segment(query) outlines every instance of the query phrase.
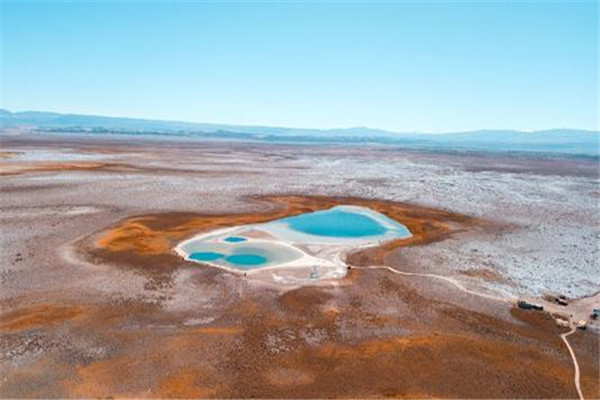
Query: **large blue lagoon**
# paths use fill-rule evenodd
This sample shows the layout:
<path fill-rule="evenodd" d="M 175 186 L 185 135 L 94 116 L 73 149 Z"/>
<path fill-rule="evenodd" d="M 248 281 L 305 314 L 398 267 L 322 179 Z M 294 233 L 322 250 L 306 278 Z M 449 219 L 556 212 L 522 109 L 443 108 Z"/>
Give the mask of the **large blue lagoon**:
<path fill-rule="evenodd" d="M 333 208 L 285 218 L 265 224 L 264 229 L 278 236 L 287 238 L 293 242 L 302 243 L 327 243 L 358 244 L 375 243 L 394 239 L 407 238 L 412 236 L 407 227 L 382 214 L 366 208 L 353 206 L 338 206 Z"/>
<path fill-rule="evenodd" d="M 355 209 L 348 207 L 336 207 L 331 209 L 304 214 L 297 216 L 282 219 L 281 222 L 286 223 L 291 229 L 310 235 L 340 238 L 361 238 L 382 235 L 392 230 L 401 231 L 409 234 L 408 228 L 380 214 L 375 217 L 363 211 L 359 212 Z"/>

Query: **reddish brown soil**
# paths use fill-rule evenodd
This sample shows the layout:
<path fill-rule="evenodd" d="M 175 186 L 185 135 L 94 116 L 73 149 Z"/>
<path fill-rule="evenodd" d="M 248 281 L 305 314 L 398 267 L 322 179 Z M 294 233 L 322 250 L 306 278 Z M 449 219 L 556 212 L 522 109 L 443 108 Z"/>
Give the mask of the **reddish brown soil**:
<path fill-rule="evenodd" d="M 51 384 L 52 393 L 61 397 L 247 398 L 575 398 L 570 359 L 552 320 L 539 313 L 514 310 L 514 323 L 492 317 L 410 295 L 411 308 L 420 310 L 429 317 L 422 321 L 412 321 L 401 318 L 373 319 L 345 296 L 337 297 L 327 288 L 302 288 L 279 296 L 273 293 L 248 296 L 220 314 L 231 322 L 202 327 L 159 328 L 176 322 L 175 318 L 156 307 L 141 308 L 131 305 L 114 306 L 111 310 L 88 308 L 85 316 L 37 327 L 46 331 L 69 327 L 74 338 L 92 336 L 97 340 L 115 347 L 105 359 L 92 362 L 64 362 L 60 352 L 52 351 L 11 379 L 30 391 L 21 391 L 19 397 L 37 397 L 44 392 L 45 378 L 50 372 L 63 378 Z M 582 383 L 590 395 L 597 389 L 594 379 L 598 371 L 592 356 L 584 356 Z M 344 339 L 340 326 L 345 324 L 360 326 L 366 331 L 363 338 Z M 357 292 L 373 291 L 373 277 L 365 277 L 362 272 L 354 281 Z M 302 340 L 303 331 L 323 331 L 328 335 L 323 341 L 309 344 Z M 394 276 L 390 278 L 390 290 L 411 292 L 410 283 Z M 405 335 L 391 335 L 379 330 L 392 326 L 410 330 Z M 325 306 L 334 298 L 340 311 L 334 312 Z M 125 323 L 135 321 L 140 325 L 135 329 L 123 329 Z"/>
<path fill-rule="evenodd" d="M 75 171 L 114 173 L 126 173 L 167 174 L 171 173 L 179 175 L 191 174 L 195 175 L 204 174 L 209 174 L 212 176 L 227 176 L 228 174 L 237 173 L 251 174 L 254 172 L 248 171 L 229 170 L 225 169 L 217 171 L 210 170 L 206 171 L 196 170 L 143 167 L 138 165 L 118 162 L 82 161 L 76 162 L 18 162 L 4 163 L 0 172 L 0 176 L 18 175 L 29 173 Z M 10 157 L 0 155 L 0 159 Z"/>
<path fill-rule="evenodd" d="M 503 319 L 485 311 L 491 307 L 504 308 L 504 303 L 483 305 L 479 313 L 436 299 L 434 289 L 415 285 L 411 279 L 381 270 L 353 270 L 336 286 L 305 287 L 285 292 L 244 284 L 244 277 L 222 278 L 227 272 L 195 264 L 198 283 L 220 288 L 223 295 L 222 307 L 217 300 L 211 311 L 214 321 L 196 327 L 183 324 L 191 315 L 168 312 L 160 302 L 117 301 L 104 304 L 83 300 L 77 305 L 48 304 L 19 308 L 1 317 L 0 326 L 7 332 L 3 340 L 19 342 L 24 335 L 38 334 L 50 344 L 44 354 L 12 374 L 2 388 L 3 397 L 234 398 L 576 398 L 571 359 L 559 336 L 562 331 L 547 314 L 515 309 Z M 442 211 L 396 203 L 358 199 L 287 196 L 278 196 L 259 199 L 273 204 L 271 213 L 230 215 L 158 214 L 129 218 L 97 234 L 94 241 L 81 241 L 81 251 L 93 260 L 147 272 L 149 282 L 183 265 L 170 251 L 176 242 L 205 229 L 264 221 L 341 204 L 366 205 L 407 225 L 416 236 L 409 240 L 394 242 L 378 249 L 353 254 L 352 262 L 375 265 L 388 252 L 402 245 L 425 245 L 459 231 L 488 225 L 485 221 Z M 598 395 L 597 335 L 579 332 L 569 337 L 580 359 L 584 391 L 590 397 Z M 81 357 L 74 349 L 79 342 L 107 348 L 103 355 Z M 243 294 L 225 302 L 233 282 L 241 282 Z M 67 338 L 69 345 L 52 345 Z"/>
<path fill-rule="evenodd" d="M 478 269 L 468 269 L 460 272 L 467 276 L 479 278 L 489 282 L 501 282 L 506 281 L 504 277 L 500 274 L 494 270 L 487 268 L 482 268 Z"/>
<path fill-rule="evenodd" d="M 585 399 L 600 399 L 600 372 L 598 368 L 600 360 L 600 342 L 597 334 L 587 331 L 578 331 L 577 333 L 568 337 L 570 343 L 577 356 L 579 365 L 582 371 L 596 371 L 595 377 L 593 374 L 583 374 L 581 378 L 581 387 Z"/>
<path fill-rule="evenodd" d="M 132 169 L 124 164 L 116 164 L 97 162 L 62 162 L 58 163 L 46 162 L 23 162 L 21 163 L 3 165 L 3 169 L 0 173 L 0 175 L 15 175 L 30 172 L 45 172 L 68 171 L 85 171 L 112 170 L 127 171 Z"/>
<path fill-rule="evenodd" d="M 32 307 L 14 310 L 0 315 L 0 328 L 4 331 L 24 331 L 42 327 L 56 325 L 68 320 L 75 318 L 82 313 L 81 309 L 77 307 L 46 304 L 38 304 Z"/>

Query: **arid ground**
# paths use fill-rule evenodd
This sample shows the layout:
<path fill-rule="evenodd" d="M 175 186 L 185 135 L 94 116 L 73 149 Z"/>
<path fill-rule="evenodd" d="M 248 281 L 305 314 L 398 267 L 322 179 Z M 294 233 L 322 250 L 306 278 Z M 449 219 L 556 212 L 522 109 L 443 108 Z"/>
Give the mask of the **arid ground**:
<path fill-rule="evenodd" d="M 599 304 L 600 183 L 597 160 L 510 154 L 445 153 L 410 151 L 384 146 L 322 146 L 90 136 L 7 135 L 2 137 L 0 184 L 0 398 L 218 398 L 600 398 L 599 323 L 588 316 Z M 178 242 L 201 232 L 229 226 L 265 221 L 342 204 L 360 205 L 374 209 L 408 226 L 415 237 L 352 253 L 345 259 L 350 267 L 345 278 L 298 287 L 275 284 L 257 274 L 250 277 L 183 260 L 172 250 Z M 524 310 L 515 306 L 519 298 L 544 305 L 544 311 Z M 581 318 L 588 321 L 586 330 L 574 328 Z M 557 296 L 564 296 L 565 305 L 556 304 Z"/>

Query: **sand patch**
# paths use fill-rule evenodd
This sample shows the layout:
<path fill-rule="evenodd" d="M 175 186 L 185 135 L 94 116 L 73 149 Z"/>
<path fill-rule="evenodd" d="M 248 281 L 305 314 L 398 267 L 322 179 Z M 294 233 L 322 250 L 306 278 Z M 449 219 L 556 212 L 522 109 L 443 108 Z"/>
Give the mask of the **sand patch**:
<path fill-rule="evenodd" d="M 207 372 L 200 370 L 191 370 L 186 368 L 178 373 L 168 376 L 161 381 L 158 387 L 157 392 L 160 397 L 176 399 L 191 398 L 205 398 L 214 397 L 216 393 L 216 388 L 203 386 Z"/>
<path fill-rule="evenodd" d="M 57 325 L 68 320 L 74 319 L 81 315 L 83 311 L 80 307 L 67 306 L 47 304 L 39 304 L 34 306 L 13 310 L 0 315 L 0 329 L 8 331 L 23 331 Z"/>
<path fill-rule="evenodd" d="M 241 327 L 233 327 L 204 327 L 196 329 L 196 332 L 201 334 L 222 335 L 239 335 L 242 331 Z"/>
<path fill-rule="evenodd" d="M 290 368 L 279 368 L 277 369 L 270 369 L 265 374 L 267 380 L 271 385 L 278 386 L 289 386 L 308 385 L 314 382 L 315 378 L 313 374 L 307 371 Z"/>
<path fill-rule="evenodd" d="M 467 276 L 472 277 L 479 278 L 485 281 L 490 282 L 506 282 L 506 279 L 502 275 L 495 271 L 491 269 L 485 268 L 477 268 L 479 269 L 472 268 L 474 269 L 461 270 L 460 273 Z"/>
<path fill-rule="evenodd" d="M 17 156 L 22 153 L 17 152 L 5 151 L 0 151 L 0 159 L 9 159 L 17 157 Z"/>

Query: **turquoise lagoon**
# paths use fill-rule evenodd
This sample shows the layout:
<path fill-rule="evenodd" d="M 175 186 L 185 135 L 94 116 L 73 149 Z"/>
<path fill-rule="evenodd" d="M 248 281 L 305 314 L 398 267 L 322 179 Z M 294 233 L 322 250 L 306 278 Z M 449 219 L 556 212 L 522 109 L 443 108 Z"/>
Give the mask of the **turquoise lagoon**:
<path fill-rule="evenodd" d="M 192 253 L 187 257 L 190 259 L 194 261 L 213 261 L 225 257 L 225 255 L 221 253 L 207 251 L 205 252 L 196 252 Z"/>
<path fill-rule="evenodd" d="M 268 232 L 278 237 L 282 237 L 292 242 L 308 244 L 329 243 L 362 245 L 390 240 L 407 238 L 413 236 L 407 227 L 382 214 L 363 207 L 351 206 L 338 206 L 330 209 L 307 213 L 274 221 L 264 224 L 263 229 Z"/>
<path fill-rule="evenodd" d="M 370 245 L 393 239 L 407 238 L 412 236 L 407 227 L 381 214 L 367 208 L 351 206 L 338 206 L 333 208 L 280 219 L 266 223 L 233 228 L 222 233 L 201 235 L 178 246 L 188 260 L 244 271 L 281 265 L 302 259 L 307 254 L 296 246 L 317 244 L 325 246 L 338 245 L 345 248 L 355 246 Z M 273 239 L 255 239 L 242 236 L 249 229 L 266 232 Z"/>
<path fill-rule="evenodd" d="M 207 263 L 223 267 L 241 270 L 248 270 L 285 263 L 299 259 L 303 257 L 303 253 L 289 245 L 283 245 L 276 242 L 251 240 L 232 243 L 217 239 L 204 240 L 200 239 L 186 242 L 181 248 L 189 260 L 202 263 Z"/>
<path fill-rule="evenodd" d="M 310 235 L 340 238 L 362 238 L 372 236 L 380 236 L 392 230 L 400 231 L 407 234 L 409 233 L 408 229 L 404 226 L 388 218 L 381 214 L 372 212 L 367 213 L 357 208 L 345 206 L 347 207 L 335 207 L 331 209 L 302 214 L 298 216 L 290 217 L 279 220 L 286 224 L 293 230 Z"/>
<path fill-rule="evenodd" d="M 237 243 L 246 241 L 248 239 L 243 237 L 237 236 L 230 236 L 223 239 L 226 242 L 233 243 Z"/>
<path fill-rule="evenodd" d="M 266 263 L 270 260 L 268 258 L 262 255 L 256 254 L 234 254 L 226 257 L 226 261 L 229 263 L 237 266 L 248 267 L 261 265 Z"/>

